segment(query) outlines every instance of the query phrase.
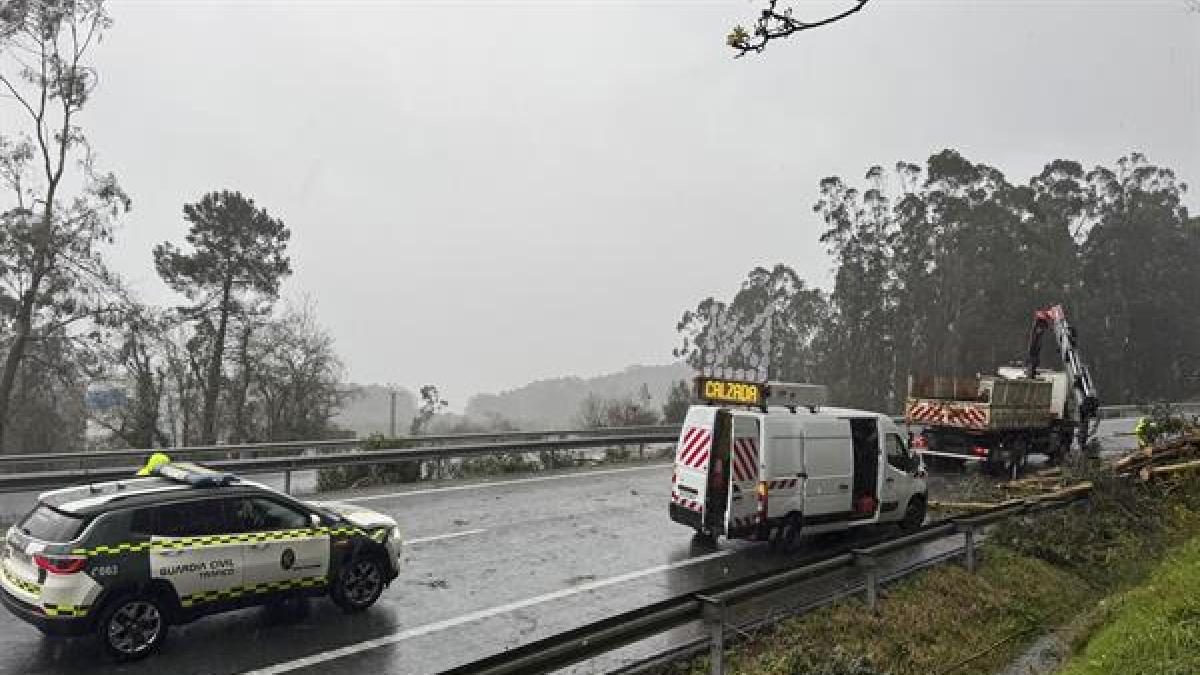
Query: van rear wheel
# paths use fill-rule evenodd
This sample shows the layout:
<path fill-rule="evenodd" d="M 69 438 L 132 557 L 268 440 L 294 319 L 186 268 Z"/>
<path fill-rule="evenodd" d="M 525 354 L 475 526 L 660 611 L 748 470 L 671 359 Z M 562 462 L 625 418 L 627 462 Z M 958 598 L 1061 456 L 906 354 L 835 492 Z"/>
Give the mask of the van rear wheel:
<path fill-rule="evenodd" d="M 921 527 L 925 520 L 927 511 L 927 507 L 926 500 L 920 496 L 915 496 L 910 499 L 905 511 L 904 517 L 899 524 L 900 528 L 905 531 L 913 531 Z"/>

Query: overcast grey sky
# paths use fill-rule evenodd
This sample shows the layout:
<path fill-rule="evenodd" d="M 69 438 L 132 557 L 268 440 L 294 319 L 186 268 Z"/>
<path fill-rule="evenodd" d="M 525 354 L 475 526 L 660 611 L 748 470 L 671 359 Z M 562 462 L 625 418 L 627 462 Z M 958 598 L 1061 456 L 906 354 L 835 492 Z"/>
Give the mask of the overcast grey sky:
<path fill-rule="evenodd" d="M 474 392 L 499 390 L 547 376 L 600 374 L 635 363 L 669 363 L 678 314 L 709 294 L 730 294 L 752 266 L 786 262 L 820 285 L 828 284 L 829 262 L 817 240 L 822 225 L 811 211 L 819 178 L 833 174 L 858 180 L 870 164 L 922 160 L 949 146 L 1022 182 L 1055 157 L 1109 163 L 1134 148 L 1200 186 L 1200 20 L 1183 0 L 938 0 L 873 0 L 861 14 L 834 26 L 774 43 L 765 54 L 734 60 L 722 40 L 733 23 L 751 21 L 759 1 L 585 2 L 207 2 L 112 2 L 115 24 L 97 54 L 102 83 L 85 120 L 103 165 L 117 172 L 134 199 L 114 265 L 152 302 L 175 302 L 153 273 L 152 244 L 184 236 L 181 205 L 212 189 L 239 189 L 285 220 L 293 232 L 293 275 L 284 294 L 313 298 L 356 382 L 440 383 L 457 408 Z M 815 2 L 813 14 L 842 3 Z"/>

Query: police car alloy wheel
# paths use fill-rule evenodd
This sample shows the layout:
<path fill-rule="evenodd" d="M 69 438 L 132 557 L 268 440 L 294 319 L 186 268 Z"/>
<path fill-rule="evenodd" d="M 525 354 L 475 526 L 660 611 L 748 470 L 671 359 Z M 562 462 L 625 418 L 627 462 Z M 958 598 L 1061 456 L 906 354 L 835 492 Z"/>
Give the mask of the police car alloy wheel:
<path fill-rule="evenodd" d="M 164 611 L 157 600 L 150 597 L 128 596 L 112 602 L 101 616 L 98 626 L 99 637 L 110 653 L 122 660 L 130 660 L 144 657 L 155 651 L 165 637 L 168 629 Z"/>
<path fill-rule="evenodd" d="M 379 559 L 372 556 L 359 558 L 351 561 L 340 571 L 332 596 L 335 603 L 345 611 L 352 612 L 364 610 L 372 605 L 379 598 L 384 586 L 384 575 Z"/>

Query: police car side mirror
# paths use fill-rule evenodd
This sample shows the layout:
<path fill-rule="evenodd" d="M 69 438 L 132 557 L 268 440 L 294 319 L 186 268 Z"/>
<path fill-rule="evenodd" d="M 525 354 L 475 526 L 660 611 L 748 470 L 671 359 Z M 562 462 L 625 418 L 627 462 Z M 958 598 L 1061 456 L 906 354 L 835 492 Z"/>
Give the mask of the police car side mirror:
<path fill-rule="evenodd" d="M 315 528 L 321 527 L 323 523 L 320 515 L 313 513 L 309 515 L 311 526 Z"/>

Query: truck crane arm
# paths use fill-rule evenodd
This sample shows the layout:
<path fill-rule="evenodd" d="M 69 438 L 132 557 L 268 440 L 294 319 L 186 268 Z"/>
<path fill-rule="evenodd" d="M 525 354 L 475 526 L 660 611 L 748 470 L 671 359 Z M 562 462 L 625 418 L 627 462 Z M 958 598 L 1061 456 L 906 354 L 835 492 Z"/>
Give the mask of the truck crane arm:
<path fill-rule="evenodd" d="M 1093 431 L 1090 427 L 1097 416 L 1099 404 L 1098 392 L 1087 366 L 1083 360 L 1075 329 L 1069 323 L 1060 304 L 1036 312 L 1031 330 L 1026 367 L 1026 377 L 1036 378 L 1040 361 L 1041 342 L 1046 329 L 1053 327 L 1061 359 L 1070 382 L 1078 425 L 1077 432 L 1080 448 L 1084 448 Z"/>

